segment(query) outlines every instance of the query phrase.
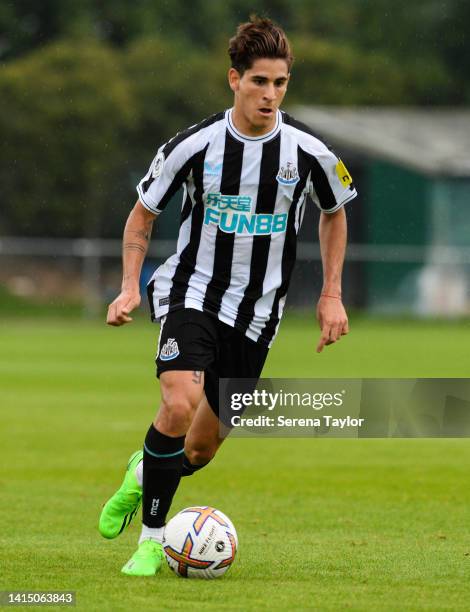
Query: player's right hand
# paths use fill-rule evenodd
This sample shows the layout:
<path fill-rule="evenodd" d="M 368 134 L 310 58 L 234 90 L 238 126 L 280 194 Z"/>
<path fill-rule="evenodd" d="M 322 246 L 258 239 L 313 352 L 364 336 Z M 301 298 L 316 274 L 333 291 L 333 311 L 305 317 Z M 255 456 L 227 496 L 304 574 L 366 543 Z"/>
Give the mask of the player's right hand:
<path fill-rule="evenodd" d="M 141 297 L 138 289 L 133 291 L 122 291 L 117 297 L 109 306 L 107 316 L 106 323 L 112 326 L 121 326 L 134 320 L 129 315 L 134 309 L 139 307 L 141 302 Z"/>

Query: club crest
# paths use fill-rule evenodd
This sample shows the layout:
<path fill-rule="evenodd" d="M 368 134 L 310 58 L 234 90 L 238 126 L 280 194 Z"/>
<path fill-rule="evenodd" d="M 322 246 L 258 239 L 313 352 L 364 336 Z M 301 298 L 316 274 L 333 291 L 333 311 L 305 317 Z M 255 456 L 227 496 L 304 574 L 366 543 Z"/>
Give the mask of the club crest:
<path fill-rule="evenodd" d="M 156 156 L 152 165 L 152 178 L 155 179 L 159 177 L 161 175 L 163 168 L 165 158 L 163 152 L 161 152 Z"/>
<path fill-rule="evenodd" d="M 296 184 L 299 180 L 298 170 L 297 169 L 292 162 L 287 162 L 286 166 L 281 166 L 277 175 L 276 179 L 279 183 L 289 185 Z"/>
<path fill-rule="evenodd" d="M 179 348 L 175 338 L 168 338 L 167 342 L 162 346 L 159 357 L 162 361 L 166 361 L 174 359 L 179 356 Z"/>

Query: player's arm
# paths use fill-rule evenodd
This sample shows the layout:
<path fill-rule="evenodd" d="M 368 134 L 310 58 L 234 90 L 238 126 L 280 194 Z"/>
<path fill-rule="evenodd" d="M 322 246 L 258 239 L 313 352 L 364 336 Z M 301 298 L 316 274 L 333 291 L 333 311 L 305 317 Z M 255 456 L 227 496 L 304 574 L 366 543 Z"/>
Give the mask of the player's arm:
<path fill-rule="evenodd" d="M 139 306 L 141 301 L 139 288 L 140 274 L 149 243 L 153 224 L 156 217 L 162 212 L 192 171 L 191 160 L 195 153 L 195 139 L 191 140 L 193 133 L 190 129 L 179 134 L 179 139 L 170 146 L 170 141 L 160 147 L 147 172 L 137 186 L 138 199 L 128 218 L 124 231 L 123 246 L 123 276 L 121 292 L 115 300 L 108 307 L 107 323 L 114 326 L 120 326 L 131 321 L 130 313 Z"/>
<path fill-rule="evenodd" d="M 123 238 L 123 251 L 122 255 L 123 265 L 123 275 L 121 291 L 115 300 L 109 305 L 106 322 L 113 326 L 120 326 L 133 320 L 129 314 L 140 305 L 141 300 L 139 283 L 142 266 L 146 255 L 151 235 L 152 228 L 156 215 L 144 207 L 138 199 L 130 213 L 125 226 Z"/>
<path fill-rule="evenodd" d="M 317 346 L 317 352 L 321 352 L 324 346 L 335 342 L 348 332 L 348 318 L 341 299 L 341 281 L 347 238 L 347 226 L 344 208 L 342 207 L 335 212 L 330 214 L 322 212 L 320 216 L 319 235 L 323 272 L 323 286 L 317 306 L 317 317 L 321 331 L 321 336 Z"/>

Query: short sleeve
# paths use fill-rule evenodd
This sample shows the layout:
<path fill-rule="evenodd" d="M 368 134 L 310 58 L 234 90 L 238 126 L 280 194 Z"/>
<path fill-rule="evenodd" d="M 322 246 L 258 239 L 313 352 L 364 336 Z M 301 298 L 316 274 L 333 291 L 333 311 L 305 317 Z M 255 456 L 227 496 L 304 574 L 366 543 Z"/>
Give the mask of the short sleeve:
<path fill-rule="evenodd" d="M 164 145 L 158 150 L 157 154 L 153 160 L 147 173 L 142 179 L 137 186 L 137 190 L 139 198 L 143 205 L 149 210 L 155 214 L 159 214 L 165 207 L 187 178 L 190 172 L 189 155 L 188 147 L 181 143 L 178 147 L 171 149 L 169 154 L 165 154 L 169 147 Z"/>
<path fill-rule="evenodd" d="M 320 210 L 326 213 L 332 213 L 357 196 L 357 192 L 354 186 L 353 180 L 344 164 L 331 150 L 324 146 L 323 150 L 312 157 L 311 178 L 309 188 L 309 194 Z"/>

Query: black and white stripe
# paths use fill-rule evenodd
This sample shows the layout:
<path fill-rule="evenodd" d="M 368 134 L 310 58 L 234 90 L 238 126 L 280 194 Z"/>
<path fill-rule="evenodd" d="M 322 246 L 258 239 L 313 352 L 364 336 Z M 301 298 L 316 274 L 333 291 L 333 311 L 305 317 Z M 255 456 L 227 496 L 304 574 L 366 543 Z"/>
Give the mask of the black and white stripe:
<path fill-rule="evenodd" d="M 250 266 L 249 280 L 238 308 L 238 313 L 235 322 L 235 326 L 245 333 L 253 319 L 256 302 L 263 296 L 263 284 L 267 268 L 269 253 L 271 246 L 271 235 L 259 235 L 253 237 Z M 260 164 L 260 175 L 259 186 L 256 204 L 256 213 L 265 213 L 272 214 L 275 208 L 278 186 L 276 175 L 279 168 L 281 135 L 279 134 L 274 138 L 263 145 Z"/>
<path fill-rule="evenodd" d="M 287 225 L 286 237 L 283 248 L 281 266 L 281 282 L 279 286 L 276 290 L 269 318 L 260 335 L 269 345 L 276 334 L 280 320 L 292 272 L 296 258 L 297 234 L 301 224 L 297 222 L 298 218 L 298 209 L 304 204 L 301 200 L 301 196 L 305 188 L 310 166 L 310 156 L 308 155 L 298 147 L 298 168 L 300 179 L 295 188 L 292 206 L 290 207 Z"/>
<path fill-rule="evenodd" d="M 137 188 L 143 205 L 156 214 L 161 213 L 181 184 L 184 188 L 177 252 L 155 271 L 148 288 L 153 318 L 157 321 L 169 311 L 181 308 L 193 308 L 207 312 L 224 322 L 239 329 L 254 341 L 271 345 L 278 328 L 295 259 L 297 235 L 301 225 L 308 194 L 325 213 L 333 212 L 357 195 L 354 187 L 342 185 L 336 167 L 338 160 L 334 153 L 303 125 L 284 113 L 278 112 L 275 126 L 270 133 L 259 137 L 247 137 L 237 131 L 231 117 L 231 110 L 213 116 L 181 133 L 160 148 L 158 173 L 155 160 Z M 281 225 L 272 226 L 276 218 Z M 223 196 L 234 196 L 230 199 L 219 199 Z"/>
<path fill-rule="evenodd" d="M 235 233 L 227 233 L 217 228 L 214 253 L 212 277 L 206 288 L 203 304 L 203 309 L 218 315 L 223 297 L 230 284 L 232 272 L 232 263 L 235 237 Z M 222 175 L 220 185 L 220 193 L 226 195 L 240 195 L 240 184 L 243 160 L 244 144 L 235 138 L 227 131 L 225 137 L 225 144 L 223 158 Z"/>
<path fill-rule="evenodd" d="M 178 264 L 172 278 L 172 285 L 169 296 L 170 300 L 170 310 L 184 305 L 189 280 L 194 272 L 197 252 L 201 239 L 204 209 L 203 194 L 203 166 L 208 144 L 198 153 L 193 160 L 193 191 L 192 196 L 187 192 L 185 205 L 183 206 L 182 221 L 178 243 L 180 255 Z M 188 226 L 184 232 L 182 228 L 186 222 Z M 189 215 L 190 200 L 193 204 Z"/>

